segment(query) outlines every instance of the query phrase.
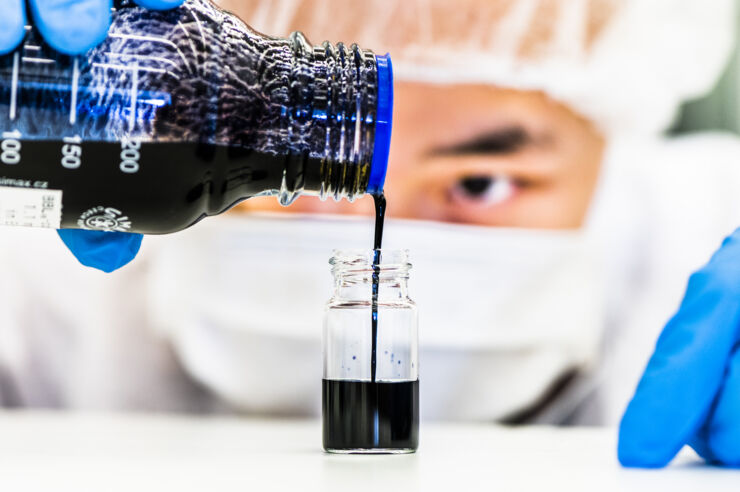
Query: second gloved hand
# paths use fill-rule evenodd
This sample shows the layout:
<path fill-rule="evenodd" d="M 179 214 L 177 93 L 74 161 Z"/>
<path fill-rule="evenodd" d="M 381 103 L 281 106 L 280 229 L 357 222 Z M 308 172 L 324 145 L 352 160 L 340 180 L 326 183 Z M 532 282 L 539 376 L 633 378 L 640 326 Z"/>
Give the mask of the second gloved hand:
<path fill-rule="evenodd" d="M 30 0 L 33 21 L 49 45 L 58 51 L 71 55 L 80 54 L 92 48 L 104 39 L 110 25 L 110 14 L 113 0 Z M 103 232 L 72 230 L 60 230 L 59 234 L 66 245 L 82 264 L 107 272 L 113 271 L 125 265 L 133 259 L 138 252 L 142 239 L 142 235 L 116 232 Z M 25 26 L 28 22 L 28 14 L 25 10 L 25 0 L 0 0 L 0 55 L 12 52 L 21 42 L 25 34 Z M 167 9 L 179 6 L 185 0 L 136 0 L 137 5 L 153 9 Z"/>
<path fill-rule="evenodd" d="M 707 265 L 691 276 L 685 296 L 677 313 L 666 326 L 621 422 L 618 453 L 620 462 L 625 466 L 646 467 L 664 467 L 687 443 L 707 461 L 728 466 L 740 467 L 740 228 L 723 242 L 723 246 Z"/>

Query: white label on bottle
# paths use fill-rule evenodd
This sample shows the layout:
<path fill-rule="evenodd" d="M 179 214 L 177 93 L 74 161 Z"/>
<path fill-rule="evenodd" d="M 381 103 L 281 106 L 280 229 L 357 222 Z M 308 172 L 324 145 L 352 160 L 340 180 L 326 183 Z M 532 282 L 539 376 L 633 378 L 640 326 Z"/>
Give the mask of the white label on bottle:
<path fill-rule="evenodd" d="M 61 224 L 62 206 L 62 191 L 58 190 L 27 188 L 0 186 L 0 225 L 53 228 L 59 228 Z"/>

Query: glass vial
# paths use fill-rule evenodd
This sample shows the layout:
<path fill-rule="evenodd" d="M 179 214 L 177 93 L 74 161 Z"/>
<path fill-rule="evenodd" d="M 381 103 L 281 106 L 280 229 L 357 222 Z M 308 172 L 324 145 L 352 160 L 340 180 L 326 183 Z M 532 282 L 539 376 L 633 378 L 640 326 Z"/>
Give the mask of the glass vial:
<path fill-rule="evenodd" d="M 326 307 L 323 340 L 323 446 L 326 451 L 334 453 L 412 453 L 418 448 L 419 416 L 418 341 L 418 318 L 416 305 L 408 296 L 407 283 L 411 266 L 407 251 L 383 251 L 378 267 L 377 334 L 374 341 L 372 326 L 373 251 L 336 251 L 330 262 L 335 281 L 335 290 Z M 373 356 L 376 368 L 374 381 L 372 377 Z"/>

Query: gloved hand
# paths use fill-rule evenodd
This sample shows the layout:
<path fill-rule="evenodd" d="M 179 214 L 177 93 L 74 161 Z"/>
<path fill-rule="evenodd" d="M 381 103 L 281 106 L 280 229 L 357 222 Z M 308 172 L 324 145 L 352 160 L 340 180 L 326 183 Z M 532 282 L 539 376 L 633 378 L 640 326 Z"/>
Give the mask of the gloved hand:
<path fill-rule="evenodd" d="M 676 315 L 668 322 L 621 422 L 619 437 L 618 456 L 623 466 L 646 467 L 666 466 L 685 444 L 689 444 L 701 456 L 710 462 L 730 466 L 740 466 L 740 228 L 726 239 L 707 265 L 691 276 L 685 296 Z"/>
<path fill-rule="evenodd" d="M 80 54 L 95 46 L 105 38 L 110 24 L 110 14 L 113 0 L 30 0 L 34 23 L 42 34 L 48 44 L 58 51 L 71 55 Z M 13 50 L 22 40 L 26 23 L 25 0 L 1 0 L 0 5 L 0 54 L 5 54 Z M 185 0 L 134 0 L 139 5 L 146 8 L 162 10 L 173 8 L 182 4 Z"/>
<path fill-rule="evenodd" d="M 71 55 L 80 54 L 95 46 L 105 38 L 110 24 L 110 13 L 113 0 L 30 0 L 34 23 L 50 46 L 63 53 Z M 59 234 L 66 245 L 82 264 L 107 272 L 111 272 L 129 263 L 138 253 L 143 236 L 137 234 L 72 230 L 60 230 Z M 0 0 L 0 55 L 12 51 L 24 38 L 26 21 L 25 0 Z M 140 6 L 155 9 L 167 9 L 179 6 L 185 0 L 135 0 Z"/>

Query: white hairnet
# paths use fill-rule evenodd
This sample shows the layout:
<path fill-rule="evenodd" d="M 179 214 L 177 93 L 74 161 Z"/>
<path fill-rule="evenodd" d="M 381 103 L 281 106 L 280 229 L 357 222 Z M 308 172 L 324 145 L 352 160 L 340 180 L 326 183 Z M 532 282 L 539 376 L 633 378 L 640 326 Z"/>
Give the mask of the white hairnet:
<path fill-rule="evenodd" d="M 516 0 L 256 0 L 220 0 L 221 5 L 238 13 L 251 27 L 266 33 L 283 36 L 294 30 L 301 30 L 316 44 L 325 39 L 359 43 L 362 47 L 391 52 L 397 79 L 435 83 L 484 83 L 524 90 L 541 90 L 596 123 L 606 134 L 662 131 L 671 123 L 680 102 L 708 91 L 716 80 L 732 47 L 735 16 L 733 0 Z"/>

